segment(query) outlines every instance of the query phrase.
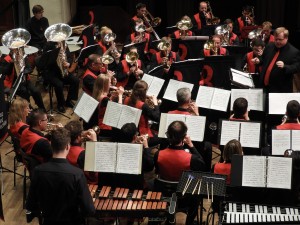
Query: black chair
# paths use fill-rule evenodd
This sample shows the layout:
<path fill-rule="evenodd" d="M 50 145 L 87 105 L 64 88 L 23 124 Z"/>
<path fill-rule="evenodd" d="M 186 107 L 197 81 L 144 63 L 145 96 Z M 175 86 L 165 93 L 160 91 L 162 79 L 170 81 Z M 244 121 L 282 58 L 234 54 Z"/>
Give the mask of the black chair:
<path fill-rule="evenodd" d="M 154 183 L 154 190 L 158 192 L 162 192 L 163 196 L 170 197 L 171 197 L 173 193 L 175 193 L 177 188 L 178 182 L 176 181 L 170 181 L 159 178 L 155 178 Z"/>

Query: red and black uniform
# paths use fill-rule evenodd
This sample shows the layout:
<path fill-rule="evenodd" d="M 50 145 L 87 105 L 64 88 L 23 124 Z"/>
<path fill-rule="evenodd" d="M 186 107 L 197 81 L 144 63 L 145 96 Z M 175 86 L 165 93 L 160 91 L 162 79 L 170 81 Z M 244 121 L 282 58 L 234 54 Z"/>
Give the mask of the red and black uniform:
<path fill-rule="evenodd" d="M 83 82 L 83 86 L 82 87 L 83 91 L 90 95 L 92 95 L 93 91 L 93 89 L 94 83 L 97 78 L 97 72 L 92 70 L 88 68 L 85 72 L 82 78 Z"/>
<path fill-rule="evenodd" d="M 200 35 L 201 33 L 201 29 L 203 29 L 207 24 L 206 25 L 206 20 L 205 16 L 203 12 L 201 12 L 194 14 L 195 15 L 191 18 L 193 25 L 193 30 L 196 35 Z"/>
<path fill-rule="evenodd" d="M 279 130 L 300 130 L 300 124 L 296 121 L 288 121 L 284 124 L 276 126 L 276 129 Z"/>
<path fill-rule="evenodd" d="M 226 48 L 220 47 L 218 50 L 217 55 L 222 55 L 226 56 L 224 55 L 229 55 L 229 53 Z M 212 50 L 208 49 L 203 49 L 203 51 L 202 56 L 206 56 L 205 57 L 209 56 L 213 56 L 214 54 Z"/>
<path fill-rule="evenodd" d="M 103 136 L 103 132 L 102 131 L 107 130 L 109 131 L 112 130 L 112 127 L 107 125 L 103 124 L 103 121 L 106 109 L 108 102 L 109 101 L 110 101 L 109 97 L 106 96 L 99 100 L 98 113 L 98 125 L 101 130 L 101 136 L 102 134 Z"/>
<path fill-rule="evenodd" d="M 270 43 L 275 42 L 275 38 L 274 35 L 271 34 L 269 37 L 264 40 L 265 44 L 266 44 Z"/>
<path fill-rule="evenodd" d="M 191 115 L 191 113 L 186 109 L 182 108 L 178 108 L 178 109 L 171 111 L 168 112 L 168 114 L 180 114 Z"/>
<path fill-rule="evenodd" d="M 144 36 L 142 40 L 143 41 L 145 42 L 144 53 L 145 53 L 149 52 L 149 45 L 151 42 L 150 43 L 151 35 L 148 33 L 144 32 Z M 130 34 L 130 41 L 132 44 L 135 40 L 135 37 L 141 35 L 135 32 L 134 32 Z"/>
<path fill-rule="evenodd" d="M 9 127 L 11 133 L 17 138 L 20 139 L 23 132 L 25 130 L 29 128 L 29 127 L 30 126 L 25 123 L 21 121 L 17 122 L 16 124 L 10 125 L 10 129 Z"/>
<path fill-rule="evenodd" d="M 173 38 L 178 39 L 181 37 L 181 33 L 180 32 L 182 31 L 178 30 L 176 31 L 170 36 L 173 40 Z M 188 32 L 187 30 L 185 36 L 194 36 L 194 33 L 192 31 L 188 30 Z"/>
<path fill-rule="evenodd" d="M 154 106 L 154 109 L 151 109 L 148 105 L 143 102 L 139 100 L 136 103 L 134 107 L 139 109 L 142 110 L 142 114 L 139 123 L 139 131 L 140 135 L 144 135 L 148 133 L 149 137 L 153 137 L 153 135 L 149 126 L 148 121 L 150 119 L 154 121 L 158 122 L 160 118 L 160 111 L 158 106 Z M 125 105 L 129 105 L 129 97 L 127 97 L 126 99 L 125 97 L 124 103 Z"/>
<path fill-rule="evenodd" d="M 31 128 L 24 130 L 21 136 L 20 145 L 23 150 L 28 154 L 35 156 L 40 163 L 44 162 L 49 160 L 52 156 L 52 151 L 51 146 L 49 140 L 46 139 L 42 132 L 39 131 L 32 128 Z"/>
<path fill-rule="evenodd" d="M 260 65 L 254 64 L 251 60 L 257 56 L 254 56 L 254 55 L 253 51 L 252 51 L 248 53 L 244 56 L 243 61 L 243 65 L 245 65 L 247 63 L 248 68 L 248 72 L 251 73 L 260 73 L 262 68 Z"/>
<path fill-rule="evenodd" d="M 239 41 L 240 43 L 238 36 L 236 34 L 232 32 L 230 35 L 229 42 L 230 45 L 239 45 Z"/>
<path fill-rule="evenodd" d="M 119 73 L 117 75 L 117 87 L 121 86 L 128 90 L 132 89 L 134 84 L 137 80 L 135 75 L 133 74 L 129 74 L 131 65 L 124 59 L 119 64 L 119 70 L 118 68 Z M 139 69 L 144 70 L 144 68 L 143 64 L 141 60 L 137 60 L 137 65 Z"/>
<path fill-rule="evenodd" d="M 158 52 L 152 56 L 151 60 L 151 64 L 150 69 L 152 69 L 162 64 L 162 63 L 164 56 L 162 52 Z M 171 63 L 175 62 L 180 61 L 180 55 L 179 57 L 178 53 L 171 51 L 168 56 L 168 61 L 172 62 Z"/>
<path fill-rule="evenodd" d="M 227 163 L 223 162 L 225 163 L 217 163 L 214 165 L 213 172 L 214 173 L 216 174 L 227 175 L 226 182 L 227 185 L 230 185 L 231 181 L 231 175 L 230 177 L 231 171 L 231 163 Z"/>

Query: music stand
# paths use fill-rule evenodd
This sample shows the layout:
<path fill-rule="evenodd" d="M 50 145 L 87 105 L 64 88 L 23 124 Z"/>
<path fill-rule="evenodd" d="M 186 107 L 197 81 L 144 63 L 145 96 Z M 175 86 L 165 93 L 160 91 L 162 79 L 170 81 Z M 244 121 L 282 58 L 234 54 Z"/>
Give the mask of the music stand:
<path fill-rule="evenodd" d="M 77 58 L 76 57 L 75 62 L 82 61 L 84 61 L 87 57 L 88 59 L 88 56 L 94 53 L 99 49 L 99 45 L 97 44 L 93 44 L 95 45 L 90 45 L 81 49 L 79 54 Z"/>
<path fill-rule="evenodd" d="M 56 62 L 60 49 L 61 48 L 55 48 L 55 49 L 44 52 L 39 61 L 39 67 L 42 68 L 47 68 L 52 66 L 58 62 Z M 50 109 L 46 112 L 49 114 L 53 114 L 54 111 L 56 113 L 62 115 L 67 118 L 70 119 L 70 117 L 69 117 L 64 114 L 53 109 L 53 103 L 52 99 L 53 95 L 53 90 L 50 86 L 49 89 L 49 93 Z"/>
<path fill-rule="evenodd" d="M 90 25 L 83 29 L 83 30 L 79 38 L 79 41 L 83 41 L 83 47 L 85 47 L 95 44 L 94 36 L 93 32 L 94 28 L 94 25 L 92 24 Z"/>

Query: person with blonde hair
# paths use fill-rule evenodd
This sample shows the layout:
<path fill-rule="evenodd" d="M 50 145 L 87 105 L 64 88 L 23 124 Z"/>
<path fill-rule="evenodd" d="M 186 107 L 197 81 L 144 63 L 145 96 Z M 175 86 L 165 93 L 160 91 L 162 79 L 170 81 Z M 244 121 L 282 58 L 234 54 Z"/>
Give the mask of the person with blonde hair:
<path fill-rule="evenodd" d="M 266 21 L 262 23 L 262 31 L 261 33 L 262 37 L 261 37 L 265 44 L 272 43 L 270 42 L 275 42 L 275 38 L 274 35 L 271 34 L 272 30 L 272 23 L 268 21 Z"/>
<path fill-rule="evenodd" d="M 20 139 L 22 132 L 30 126 L 26 124 L 26 118 L 30 112 L 29 103 L 26 99 L 20 98 L 18 98 L 14 100 L 10 106 L 9 111 L 8 121 L 9 125 L 10 132 L 16 137 Z"/>

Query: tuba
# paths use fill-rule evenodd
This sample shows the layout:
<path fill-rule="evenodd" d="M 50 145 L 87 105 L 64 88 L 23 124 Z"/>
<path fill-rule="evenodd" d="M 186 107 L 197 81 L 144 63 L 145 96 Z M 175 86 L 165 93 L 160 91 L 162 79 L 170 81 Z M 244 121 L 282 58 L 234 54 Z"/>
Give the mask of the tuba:
<path fill-rule="evenodd" d="M 220 35 L 222 37 L 221 44 L 222 46 L 226 46 L 230 45 L 229 39 L 230 31 L 230 27 L 226 24 L 224 25 L 223 25 L 216 27 L 215 32 L 216 35 Z"/>
<path fill-rule="evenodd" d="M 25 65 L 25 63 L 24 59 L 25 53 L 24 46 L 30 41 L 31 37 L 30 33 L 26 30 L 21 28 L 17 28 L 9 31 L 4 34 L 2 38 L 2 44 L 8 48 L 12 51 L 12 58 L 14 62 L 14 66 L 16 71 L 17 76 L 19 75 Z"/>
<path fill-rule="evenodd" d="M 64 67 L 64 63 L 67 62 L 66 51 L 66 47 L 67 47 L 66 43 L 66 39 L 70 37 L 72 33 L 72 28 L 68 25 L 63 23 L 60 23 L 52 25 L 51 26 L 47 28 L 44 34 L 45 38 L 46 36 L 47 41 L 56 42 L 57 42 L 60 48 L 60 50 L 59 54 L 57 58 L 57 63 L 59 68 L 61 72 L 62 77 L 64 77 L 68 75 L 68 69 Z"/>

